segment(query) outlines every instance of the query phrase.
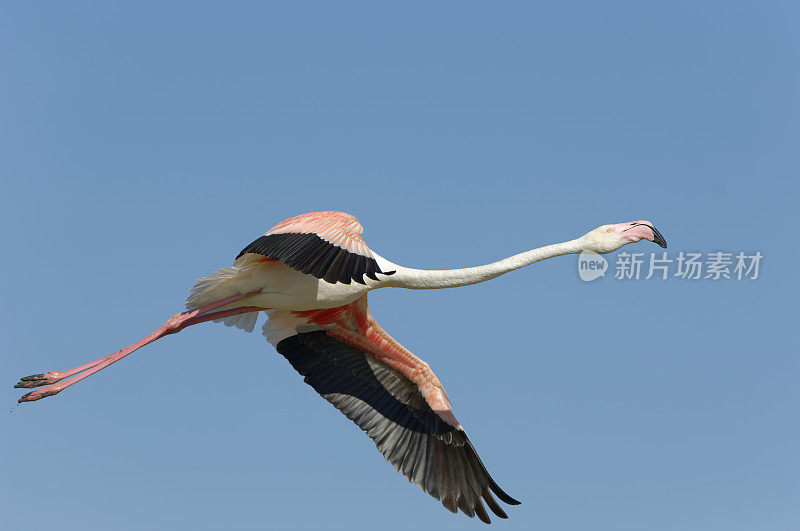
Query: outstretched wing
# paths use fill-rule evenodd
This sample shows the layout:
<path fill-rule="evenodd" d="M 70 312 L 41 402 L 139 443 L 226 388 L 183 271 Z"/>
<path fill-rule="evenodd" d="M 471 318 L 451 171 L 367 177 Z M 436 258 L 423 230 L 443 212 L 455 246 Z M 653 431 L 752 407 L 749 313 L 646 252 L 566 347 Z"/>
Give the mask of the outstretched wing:
<path fill-rule="evenodd" d="M 262 236 L 247 246 L 239 253 L 238 258 L 247 253 L 259 254 L 282 262 L 294 269 L 331 283 L 342 282 L 349 285 L 351 280 L 364 284 L 363 275 L 377 281 L 376 273 L 389 274 L 394 272 L 382 272 L 372 253 L 360 236 L 364 229 L 355 217 L 346 213 L 331 211 L 321 211 L 303 214 L 286 220 L 278 224 Z"/>
<path fill-rule="evenodd" d="M 453 512 L 459 509 L 471 517 L 475 515 L 488 524 L 490 520 L 481 500 L 499 517 L 508 518 L 491 493 L 506 503 L 514 505 L 519 503 L 503 491 L 490 476 L 463 429 L 455 418 L 444 390 L 427 365 L 390 338 L 373 320 L 366 305 L 366 296 L 348 305 L 327 310 L 297 311 L 269 311 L 269 320 L 264 326 L 264 333 L 277 349 L 317 392 L 353 421 L 373 439 L 379 451 L 402 474 Z"/>

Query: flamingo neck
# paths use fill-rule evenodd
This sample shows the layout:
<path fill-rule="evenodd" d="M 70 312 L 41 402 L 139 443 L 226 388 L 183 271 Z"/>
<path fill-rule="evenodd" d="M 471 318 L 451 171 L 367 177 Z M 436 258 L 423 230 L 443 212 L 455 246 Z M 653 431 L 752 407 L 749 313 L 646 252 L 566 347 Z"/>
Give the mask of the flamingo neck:
<path fill-rule="evenodd" d="M 480 283 L 543 260 L 563 255 L 580 253 L 587 246 L 577 239 L 565 242 L 549 245 L 514 255 L 496 262 L 484 265 L 459 269 L 443 270 L 425 270 L 408 268 L 389 263 L 396 273 L 390 276 L 381 278 L 381 286 L 406 288 L 411 289 L 436 289 L 457 287 Z"/>

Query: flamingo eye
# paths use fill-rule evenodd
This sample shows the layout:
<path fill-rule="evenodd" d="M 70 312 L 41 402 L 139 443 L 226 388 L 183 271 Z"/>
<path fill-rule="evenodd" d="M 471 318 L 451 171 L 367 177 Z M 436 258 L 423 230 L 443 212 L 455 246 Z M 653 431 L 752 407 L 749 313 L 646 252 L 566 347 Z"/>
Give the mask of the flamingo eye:
<path fill-rule="evenodd" d="M 605 231 L 609 233 L 613 232 L 614 229 L 610 227 L 611 228 L 609 228 Z"/>

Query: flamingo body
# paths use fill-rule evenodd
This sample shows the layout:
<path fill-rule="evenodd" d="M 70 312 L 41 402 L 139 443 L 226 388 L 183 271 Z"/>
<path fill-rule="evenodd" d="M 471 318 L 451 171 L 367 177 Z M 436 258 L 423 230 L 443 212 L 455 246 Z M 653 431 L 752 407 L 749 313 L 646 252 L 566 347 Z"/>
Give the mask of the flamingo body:
<path fill-rule="evenodd" d="M 364 430 L 387 460 L 410 481 L 440 501 L 449 510 L 491 522 L 483 503 L 497 516 L 508 517 L 493 496 L 510 505 L 520 504 L 493 481 L 455 415 L 449 396 L 429 365 L 399 344 L 378 325 L 367 306 L 367 291 L 383 287 L 434 289 L 463 286 L 488 280 L 547 258 L 589 250 L 601 253 L 611 252 L 627 244 L 646 239 L 667 247 L 664 238 L 647 220 L 604 225 L 575 240 L 537 248 L 486 265 L 452 270 L 428 271 L 403 267 L 388 261 L 370 249 L 362 239 L 363 228 L 355 217 L 341 212 L 326 211 L 308 213 L 285 220 L 245 247 L 232 264 L 196 281 L 187 298 L 188 311 L 172 316 L 163 326 L 130 347 L 67 371 L 38 374 L 22 378 L 16 387 L 37 389 L 24 395 L 19 402 L 34 401 L 55 394 L 155 340 L 193 325 L 212 320 L 252 331 L 261 310 L 269 316 L 262 333 L 318 393 Z"/>

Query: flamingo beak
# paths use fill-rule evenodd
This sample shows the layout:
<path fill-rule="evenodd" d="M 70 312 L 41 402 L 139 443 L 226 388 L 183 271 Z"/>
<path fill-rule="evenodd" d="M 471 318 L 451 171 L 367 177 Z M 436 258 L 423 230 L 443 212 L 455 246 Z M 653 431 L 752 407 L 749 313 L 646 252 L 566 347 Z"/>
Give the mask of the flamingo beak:
<path fill-rule="evenodd" d="M 663 248 L 667 248 L 667 243 L 665 239 L 661 233 L 651 224 L 644 222 L 636 223 L 634 226 L 640 225 L 648 228 L 653 232 L 653 237 L 652 241 L 658 245 Z"/>

